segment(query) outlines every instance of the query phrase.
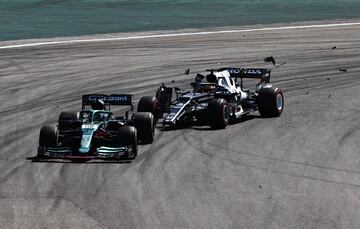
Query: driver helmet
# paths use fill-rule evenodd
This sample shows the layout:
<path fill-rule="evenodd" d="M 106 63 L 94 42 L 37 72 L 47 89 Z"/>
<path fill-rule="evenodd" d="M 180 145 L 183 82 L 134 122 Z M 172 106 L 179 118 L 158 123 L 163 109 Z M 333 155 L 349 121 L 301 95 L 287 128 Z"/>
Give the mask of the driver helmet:
<path fill-rule="evenodd" d="M 98 100 L 92 104 L 91 107 L 93 110 L 105 110 L 105 105 L 104 101 L 100 100 Z"/>
<path fill-rule="evenodd" d="M 213 83 L 217 84 L 218 82 L 218 80 L 215 74 L 211 73 L 212 74 L 208 74 L 206 77 L 206 79 L 209 83 Z"/>

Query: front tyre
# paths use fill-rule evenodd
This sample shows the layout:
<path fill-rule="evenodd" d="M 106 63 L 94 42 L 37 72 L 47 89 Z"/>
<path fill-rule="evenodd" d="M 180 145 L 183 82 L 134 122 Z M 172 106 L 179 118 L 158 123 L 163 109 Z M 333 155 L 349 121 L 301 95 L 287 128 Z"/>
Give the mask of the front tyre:
<path fill-rule="evenodd" d="M 131 146 L 132 150 L 132 151 L 130 154 L 129 152 L 125 154 L 126 159 L 133 159 L 137 156 L 138 150 L 138 144 L 137 129 L 136 131 L 135 127 L 129 126 L 125 126 L 118 129 L 118 142 L 120 145 L 121 146 Z"/>
<path fill-rule="evenodd" d="M 226 100 L 225 99 L 217 98 L 219 99 L 214 99 L 209 102 L 208 107 L 209 118 L 211 128 L 216 129 L 225 129 L 229 122 L 229 108 Z"/>
<path fill-rule="evenodd" d="M 43 126 L 40 131 L 39 142 L 39 146 L 52 147 L 57 147 L 58 145 L 58 136 L 59 132 L 57 127 L 55 126 Z"/>
<path fill-rule="evenodd" d="M 134 125 L 138 132 L 139 142 L 142 144 L 149 144 L 153 142 L 154 138 L 154 132 L 155 128 L 154 123 L 154 117 L 152 113 L 148 112 L 141 112 L 139 113 L 134 113 L 132 118 L 134 123 Z"/>
<path fill-rule="evenodd" d="M 59 131 L 57 127 L 58 126 L 43 126 L 40 131 L 39 140 L 39 148 L 38 152 L 37 157 L 40 158 L 44 156 L 43 153 L 44 151 L 40 148 L 47 147 L 56 147 L 58 146 L 59 136 Z"/>
<path fill-rule="evenodd" d="M 278 88 L 274 88 L 270 87 L 272 88 L 261 88 L 258 95 L 257 100 L 258 109 L 261 116 L 266 117 L 276 117 L 280 116 L 284 108 L 284 96 L 282 90 Z"/>

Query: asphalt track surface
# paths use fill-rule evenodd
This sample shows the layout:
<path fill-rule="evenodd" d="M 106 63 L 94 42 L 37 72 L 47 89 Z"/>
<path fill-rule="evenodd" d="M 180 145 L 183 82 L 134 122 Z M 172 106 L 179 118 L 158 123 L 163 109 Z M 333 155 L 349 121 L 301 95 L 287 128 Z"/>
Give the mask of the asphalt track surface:
<path fill-rule="evenodd" d="M 0 51 L 0 143 L 0 228 L 360 228 L 360 99 L 360 25 L 323 28 L 312 28 L 171 37 L 50 45 L 5 49 Z M 77 164 L 64 162 L 36 163 L 28 159 L 36 154 L 39 130 L 42 125 L 55 124 L 60 111 L 80 109 L 80 95 L 91 92 L 120 93 L 133 93 L 138 100 L 142 95 L 153 95 L 161 82 L 188 88 L 193 76 L 183 76 L 185 68 L 191 68 L 192 72 L 200 72 L 207 68 L 227 66 L 256 67 L 270 67 L 262 58 L 273 55 L 279 63 L 287 63 L 272 72 L 272 83 L 284 88 L 286 99 L 285 111 L 281 117 L 264 119 L 257 114 L 221 130 L 212 131 L 206 125 L 168 131 L 157 130 L 154 144 L 140 147 L 138 157 L 130 163 L 89 163 Z"/>

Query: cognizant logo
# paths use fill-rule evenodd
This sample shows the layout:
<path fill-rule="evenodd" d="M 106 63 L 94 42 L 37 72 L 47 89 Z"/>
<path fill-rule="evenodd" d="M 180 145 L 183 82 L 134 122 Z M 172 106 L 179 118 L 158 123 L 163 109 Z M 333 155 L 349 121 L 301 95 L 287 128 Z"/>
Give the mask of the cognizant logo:
<path fill-rule="evenodd" d="M 103 100 L 105 102 L 117 101 L 118 102 L 126 102 L 131 100 L 129 96 L 125 95 L 121 96 L 99 96 L 93 95 L 95 96 L 90 96 L 88 97 L 89 101 L 93 101 L 94 102 L 98 100 Z"/>
<path fill-rule="evenodd" d="M 123 101 L 129 101 L 129 97 L 127 96 L 109 96 L 108 98 L 107 96 L 107 101 L 120 101 L 118 102 Z"/>

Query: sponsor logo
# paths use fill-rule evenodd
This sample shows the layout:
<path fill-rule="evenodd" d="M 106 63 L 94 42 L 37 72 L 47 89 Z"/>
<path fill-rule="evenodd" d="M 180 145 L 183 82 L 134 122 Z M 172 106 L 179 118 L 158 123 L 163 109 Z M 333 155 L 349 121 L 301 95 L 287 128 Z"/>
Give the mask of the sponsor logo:
<path fill-rule="evenodd" d="M 119 101 L 127 102 L 125 101 L 130 101 L 130 97 L 128 96 L 109 96 L 108 98 L 107 96 L 107 101 L 118 101 L 121 102 Z"/>
<path fill-rule="evenodd" d="M 104 96 L 89 96 L 88 99 L 90 101 L 105 100 L 106 97 Z"/>
<path fill-rule="evenodd" d="M 241 70 L 243 69 L 239 68 L 232 68 L 227 70 L 230 72 L 228 73 L 233 74 L 237 74 L 241 73 Z"/>
<path fill-rule="evenodd" d="M 239 74 L 241 73 L 251 75 L 261 75 L 262 73 L 263 72 L 259 69 L 252 69 L 236 68 L 231 68 L 227 70 L 230 72 L 228 73 L 233 74 Z"/>
<path fill-rule="evenodd" d="M 97 126 L 96 125 L 88 124 L 84 124 L 80 127 L 83 129 L 95 129 Z"/>
<path fill-rule="evenodd" d="M 244 74 L 255 75 L 261 75 L 262 73 L 262 71 L 258 69 L 244 69 Z"/>
<path fill-rule="evenodd" d="M 174 116 L 173 115 L 169 115 L 165 117 L 166 120 L 170 120 L 174 118 Z"/>
<path fill-rule="evenodd" d="M 131 97 L 129 96 L 99 96 L 93 95 L 95 96 L 89 96 L 88 99 L 90 101 L 94 101 L 94 102 L 98 100 L 102 100 L 106 102 L 116 101 L 117 102 L 127 102 L 131 100 Z"/>

